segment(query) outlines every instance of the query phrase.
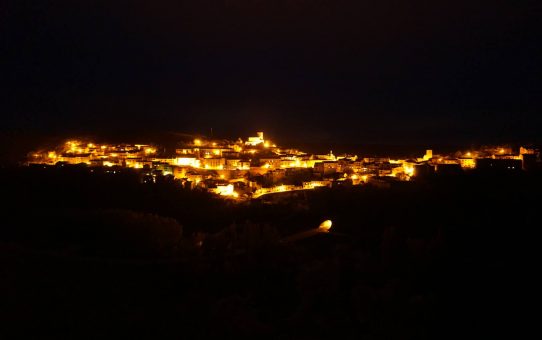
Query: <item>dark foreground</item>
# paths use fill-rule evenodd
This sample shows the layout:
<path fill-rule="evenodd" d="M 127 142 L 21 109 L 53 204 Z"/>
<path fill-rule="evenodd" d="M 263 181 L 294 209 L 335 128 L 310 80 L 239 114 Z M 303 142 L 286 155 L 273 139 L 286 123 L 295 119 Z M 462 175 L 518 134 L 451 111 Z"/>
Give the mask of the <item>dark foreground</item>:
<path fill-rule="evenodd" d="M 214 337 L 301 339 L 326 338 L 357 339 L 401 339 L 518 336 L 530 325 L 529 305 L 533 299 L 532 277 L 536 271 L 535 238 L 540 222 L 542 179 L 538 174 L 473 174 L 449 177 L 437 177 L 386 189 L 347 187 L 299 194 L 272 205 L 260 203 L 233 205 L 201 193 L 180 190 L 174 182 L 160 181 L 155 184 L 139 184 L 136 174 L 90 174 L 84 169 L 15 169 L 2 169 L 3 219 L 0 234 L 0 313 L 2 338 L 17 336 L 92 338 L 117 335 L 153 338 L 191 338 Z M 333 220 L 333 232 L 288 243 L 280 242 L 286 236 L 315 227 L 325 219 Z"/>

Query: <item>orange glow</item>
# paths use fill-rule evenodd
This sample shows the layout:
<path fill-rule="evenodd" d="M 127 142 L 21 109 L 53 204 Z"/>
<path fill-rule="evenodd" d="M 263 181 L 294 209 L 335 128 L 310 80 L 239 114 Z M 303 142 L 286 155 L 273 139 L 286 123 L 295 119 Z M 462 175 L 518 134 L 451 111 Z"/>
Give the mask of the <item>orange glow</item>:
<path fill-rule="evenodd" d="M 404 173 L 409 176 L 411 177 L 413 176 L 415 172 L 414 167 L 410 166 L 405 166 L 403 167 L 404 169 Z"/>
<path fill-rule="evenodd" d="M 276 148 L 276 144 L 263 138 L 263 132 L 258 132 L 256 137 L 249 137 L 248 142 L 240 138 L 235 141 L 207 140 L 202 137 L 182 142 L 174 154 L 168 149 L 151 144 L 96 144 L 86 141 L 70 140 L 53 149 L 28 154 L 28 164 L 54 164 L 59 161 L 69 164 L 85 163 L 91 165 L 109 167 L 148 168 L 149 172 L 155 169 L 161 170 L 160 175 L 172 174 L 179 180 L 192 182 L 191 188 L 204 179 L 209 180 L 199 187 L 217 195 L 233 198 L 255 198 L 264 195 L 295 191 L 308 190 L 324 186 L 332 187 L 334 181 L 352 180 L 351 185 L 364 185 L 371 176 L 391 176 L 407 181 L 415 174 L 420 158 L 413 160 L 407 159 L 369 158 L 361 160 L 356 156 L 348 155 L 337 157 L 331 153 L 323 155 L 307 153 L 300 150 L 288 148 Z M 427 149 L 425 160 L 431 159 L 435 163 L 458 163 L 464 168 L 475 168 L 477 151 L 461 151 L 459 155 L 445 155 L 433 157 L 431 152 Z M 326 162 L 324 169 L 332 169 L 335 174 L 334 178 L 312 176 L 311 172 L 307 172 L 307 178 L 302 182 L 294 185 L 280 179 L 303 168 L 313 168 L 317 163 Z M 504 146 L 491 148 L 494 158 L 502 158 L 521 157 L 507 154 L 512 152 L 510 148 Z M 266 176 L 266 172 L 274 180 L 274 187 L 261 187 L 250 178 L 254 176 Z M 232 183 L 242 182 L 248 188 L 246 194 L 234 192 Z M 323 225 L 331 228 L 331 221 L 324 221 Z M 374 163 L 374 169 L 363 163 Z M 256 163 L 261 167 L 250 167 Z M 397 165 L 389 168 L 388 163 Z"/>
<path fill-rule="evenodd" d="M 332 221 L 330 220 L 326 220 L 322 222 L 319 227 L 318 230 L 324 232 L 329 232 L 332 226 Z"/>
<path fill-rule="evenodd" d="M 185 158 L 181 157 L 175 159 L 175 164 L 179 166 L 185 166 L 200 167 L 200 160 L 199 160 L 195 158 Z"/>
<path fill-rule="evenodd" d="M 239 196 L 239 194 L 238 193 L 234 191 L 234 187 L 232 184 L 228 184 L 228 185 L 217 186 L 216 190 L 215 188 L 215 193 L 222 196 L 229 196 L 234 198 L 238 198 Z"/>

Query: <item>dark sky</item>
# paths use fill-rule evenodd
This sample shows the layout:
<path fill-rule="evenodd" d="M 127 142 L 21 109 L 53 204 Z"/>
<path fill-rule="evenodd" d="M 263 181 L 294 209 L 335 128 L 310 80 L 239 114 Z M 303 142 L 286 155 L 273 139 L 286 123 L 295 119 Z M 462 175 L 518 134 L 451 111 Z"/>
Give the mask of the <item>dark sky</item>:
<path fill-rule="evenodd" d="M 31 132 L 36 134 L 125 133 L 144 131 L 171 131 L 207 133 L 212 127 L 216 134 L 226 137 L 244 136 L 255 130 L 265 130 L 279 140 L 309 140 L 357 143 L 459 143 L 532 140 L 542 135 L 541 100 L 541 0 L 487 1 L 268 0 L 114 1 L 30 1 L 14 0 L 0 3 L 2 111 L 6 116 L 2 129 L 4 133 Z"/>

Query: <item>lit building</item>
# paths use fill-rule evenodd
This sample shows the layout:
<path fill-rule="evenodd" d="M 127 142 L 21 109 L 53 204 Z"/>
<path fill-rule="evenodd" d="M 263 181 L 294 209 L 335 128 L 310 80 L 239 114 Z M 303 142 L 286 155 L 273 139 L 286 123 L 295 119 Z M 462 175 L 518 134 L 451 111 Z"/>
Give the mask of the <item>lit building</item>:
<path fill-rule="evenodd" d="M 428 149 L 423 157 L 423 160 L 426 161 L 427 161 L 433 158 L 433 151 L 429 149 Z"/>
<path fill-rule="evenodd" d="M 201 163 L 200 160 L 195 157 L 178 157 L 174 159 L 174 164 L 178 166 L 189 166 L 197 168 L 200 167 Z"/>
<path fill-rule="evenodd" d="M 257 136 L 255 137 L 248 137 L 248 141 L 244 144 L 251 146 L 256 146 L 265 143 L 264 136 L 263 132 L 257 132 Z"/>
<path fill-rule="evenodd" d="M 459 163 L 462 169 L 472 169 L 476 168 L 477 160 L 474 158 L 467 157 L 463 158 L 458 158 Z"/>
<path fill-rule="evenodd" d="M 226 159 L 226 169 L 239 169 L 240 167 L 241 160 L 239 159 Z"/>
<path fill-rule="evenodd" d="M 223 169 L 226 163 L 226 162 L 225 158 L 205 158 L 201 160 L 203 168 L 206 169 Z"/>
<path fill-rule="evenodd" d="M 280 168 L 282 164 L 282 159 L 278 156 L 274 156 L 276 157 L 272 157 L 260 158 L 260 166 L 271 169 Z"/>
<path fill-rule="evenodd" d="M 337 172 L 338 164 L 337 162 L 333 161 L 324 161 L 322 162 L 316 163 L 314 166 L 314 171 L 321 174 L 326 175 L 331 174 Z"/>

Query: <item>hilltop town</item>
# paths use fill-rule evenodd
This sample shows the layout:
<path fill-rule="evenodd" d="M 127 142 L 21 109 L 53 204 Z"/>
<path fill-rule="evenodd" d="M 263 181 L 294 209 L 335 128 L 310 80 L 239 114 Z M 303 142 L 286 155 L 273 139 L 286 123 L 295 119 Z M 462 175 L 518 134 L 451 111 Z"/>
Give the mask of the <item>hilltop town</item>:
<path fill-rule="evenodd" d="M 235 141 L 198 138 L 180 143 L 174 152 L 168 152 L 157 145 L 135 144 L 99 144 L 88 141 L 70 140 L 52 150 L 37 151 L 29 154 L 26 164 L 30 166 L 58 166 L 82 164 L 91 167 L 100 167 L 114 173 L 125 168 L 139 169 L 142 182 L 156 182 L 157 178 L 168 178 L 178 181 L 184 188 L 206 190 L 222 197 L 240 200 L 255 198 L 275 193 L 306 190 L 325 187 L 368 184 L 385 188 L 397 183 L 423 177 L 435 173 L 453 174 L 475 169 L 512 172 L 539 169 L 541 163 L 539 150 L 531 146 L 521 146 L 518 151 L 508 146 L 486 147 L 476 150 L 461 151 L 447 155 L 435 154 L 428 149 L 422 157 L 410 159 L 392 159 L 388 157 L 361 157 L 357 155 L 336 155 L 331 151 L 327 154 L 310 154 L 296 149 L 280 147 L 272 141 L 265 138 L 263 132 L 257 132 L 257 136 Z"/>

